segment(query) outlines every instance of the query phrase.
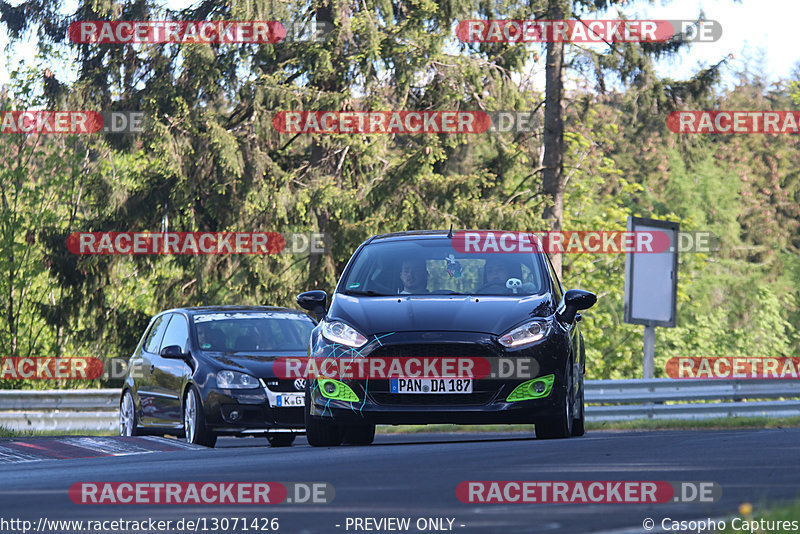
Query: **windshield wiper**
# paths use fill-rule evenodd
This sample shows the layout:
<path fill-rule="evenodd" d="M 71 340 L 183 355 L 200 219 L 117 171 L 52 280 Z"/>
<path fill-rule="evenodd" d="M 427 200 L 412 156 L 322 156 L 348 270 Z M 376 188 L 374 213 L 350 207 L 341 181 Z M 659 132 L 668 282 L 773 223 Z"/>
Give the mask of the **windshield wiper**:
<path fill-rule="evenodd" d="M 376 292 L 372 290 L 364 290 L 347 289 L 343 293 L 347 295 L 356 296 L 392 296 L 385 294 Z"/>

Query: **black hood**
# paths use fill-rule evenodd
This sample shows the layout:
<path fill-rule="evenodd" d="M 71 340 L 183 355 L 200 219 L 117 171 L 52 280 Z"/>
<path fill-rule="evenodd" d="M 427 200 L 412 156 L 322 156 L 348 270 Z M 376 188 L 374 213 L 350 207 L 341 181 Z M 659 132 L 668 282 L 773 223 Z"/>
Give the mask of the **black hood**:
<path fill-rule="evenodd" d="M 387 297 L 358 297 L 336 293 L 327 316 L 328 320 L 338 319 L 348 323 L 366 336 L 389 332 L 420 331 L 450 331 L 477 332 L 499 335 L 516 325 L 534 317 L 545 317 L 553 312 L 549 294 L 520 297 L 494 296 L 429 295 L 421 296 L 402 295 Z"/>
<path fill-rule="evenodd" d="M 202 357 L 219 370 L 226 369 L 236 371 L 244 372 L 258 378 L 268 378 L 274 376 L 272 369 L 273 363 L 277 358 L 284 357 L 299 357 L 303 358 L 307 357 L 307 351 L 244 352 L 214 352 L 202 351 Z"/>

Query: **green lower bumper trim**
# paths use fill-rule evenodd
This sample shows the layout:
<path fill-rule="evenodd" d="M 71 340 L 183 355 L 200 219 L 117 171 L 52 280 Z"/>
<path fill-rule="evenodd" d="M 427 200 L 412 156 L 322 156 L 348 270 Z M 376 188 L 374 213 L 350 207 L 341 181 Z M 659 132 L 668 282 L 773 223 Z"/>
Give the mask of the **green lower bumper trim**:
<path fill-rule="evenodd" d="M 351 402 L 355 402 L 359 401 L 359 397 L 355 393 L 349 386 L 342 382 L 337 380 L 327 378 L 325 379 L 319 379 L 318 382 L 319 389 L 322 396 L 330 399 L 347 401 Z"/>
<path fill-rule="evenodd" d="M 527 381 L 517 386 L 507 398 L 506 402 L 513 402 L 543 398 L 548 396 L 551 392 L 555 377 L 553 374 L 550 374 Z"/>

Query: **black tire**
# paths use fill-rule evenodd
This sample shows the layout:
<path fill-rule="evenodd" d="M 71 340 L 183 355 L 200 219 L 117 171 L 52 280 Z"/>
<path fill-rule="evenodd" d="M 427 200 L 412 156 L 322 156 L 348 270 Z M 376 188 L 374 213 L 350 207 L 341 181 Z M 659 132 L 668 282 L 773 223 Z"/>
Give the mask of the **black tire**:
<path fill-rule="evenodd" d="M 557 406 L 560 406 L 558 415 L 549 420 L 543 421 L 535 425 L 535 431 L 537 439 L 561 439 L 571 437 L 574 419 L 573 410 L 573 397 L 572 378 L 573 372 L 572 363 L 570 360 L 565 371 L 565 379 L 561 387 L 556 391 L 557 399 Z"/>
<path fill-rule="evenodd" d="M 206 425 L 205 417 L 200 394 L 194 386 L 190 386 L 184 398 L 183 406 L 184 418 L 184 430 L 186 442 L 212 448 L 214 447 L 217 439 L 217 435 L 209 430 Z M 189 416 L 188 411 L 194 406 L 195 414 L 193 418 L 194 424 L 192 425 L 188 418 Z"/>
<path fill-rule="evenodd" d="M 318 419 L 310 415 L 310 408 L 311 404 L 310 395 L 310 391 L 307 386 L 306 392 L 304 416 L 306 431 L 306 437 L 309 445 L 317 447 L 326 447 L 339 446 L 342 442 L 344 435 L 344 430 L 343 425 L 337 424 L 331 421 Z"/>
<path fill-rule="evenodd" d="M 373 443 L 375 436 L 376 425 L 372 424 L 365 424 L 363 425 L 348 425 L 344 431 L 343 442 L 347 444 L 356 445 L 369 445 Z"/>
<path fill-rule="evenodd" d="M 267 437 L 269 443 L 271 447 L 288 447 L 292 445 L 295 440 L 296 436 L 294 433 L 278 433 L 274 434 L 269 434 Z"/>
<path fill-rule="evenodd" d="M 127 388 L 120 399 L 120 415 L 119 434 L 124 437 L 126 436 L 130 437 L 139 435 L 138 423 L 139 419 L 132 393 Z"/>
<path fill-rule="evenodd" d="M 584 399 L 585 395 L 585 346 L 583 337 L 581 333 L 580 338 L 580 351 L 579 364 L 581 375 L 580 373 L 579 394 L 579 415 L 573 420 L 572 436 L 578 437 L 585 435 L 585 403 Z"/>
<path fill-rule="evenodd" d="M 583 436 L 585 433 L 585 414 L 584 391 L 584 383 L 582 379 L 580 384 L 579 403 L 579 407 L 580 415 L 573 420 L 572 430 L 571 435 L 575 437 Z"/>

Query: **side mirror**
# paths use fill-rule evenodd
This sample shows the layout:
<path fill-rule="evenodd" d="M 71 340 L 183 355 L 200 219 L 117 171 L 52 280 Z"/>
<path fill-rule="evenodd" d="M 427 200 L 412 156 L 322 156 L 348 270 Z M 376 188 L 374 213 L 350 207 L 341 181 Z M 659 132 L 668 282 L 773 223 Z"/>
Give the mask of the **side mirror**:
<path fill-rule="evenodd" d="M 296 301 L 299 306 L 304 309 L 313 312 L 318 322 L 321 321 L 327 313 L 327 303 L 328 297 L 325 291 L 319 290 L 312 290 L 300 294 L 296 297 Z"/>
<path fill-rule="evenodd" d="M 571 323 L 576 319 L 576 315 L 578 311 L 590 308 L 596 303 L 597 299 L 596 295 L 590 292 L 578 289 L 572 289 L 567 291 L 564 297 L 564 310 L 558 315 L 558 319 L 566 323 Z"/>
<path fill-rule="evenodd" d="M 187 360 L 188 356 L 187 354 L 183 353 L 181 347 L 177 345 L 171 345 L 163 348 L 160 353 L 160 356 L 167 359 L 174 359 Z"/>

